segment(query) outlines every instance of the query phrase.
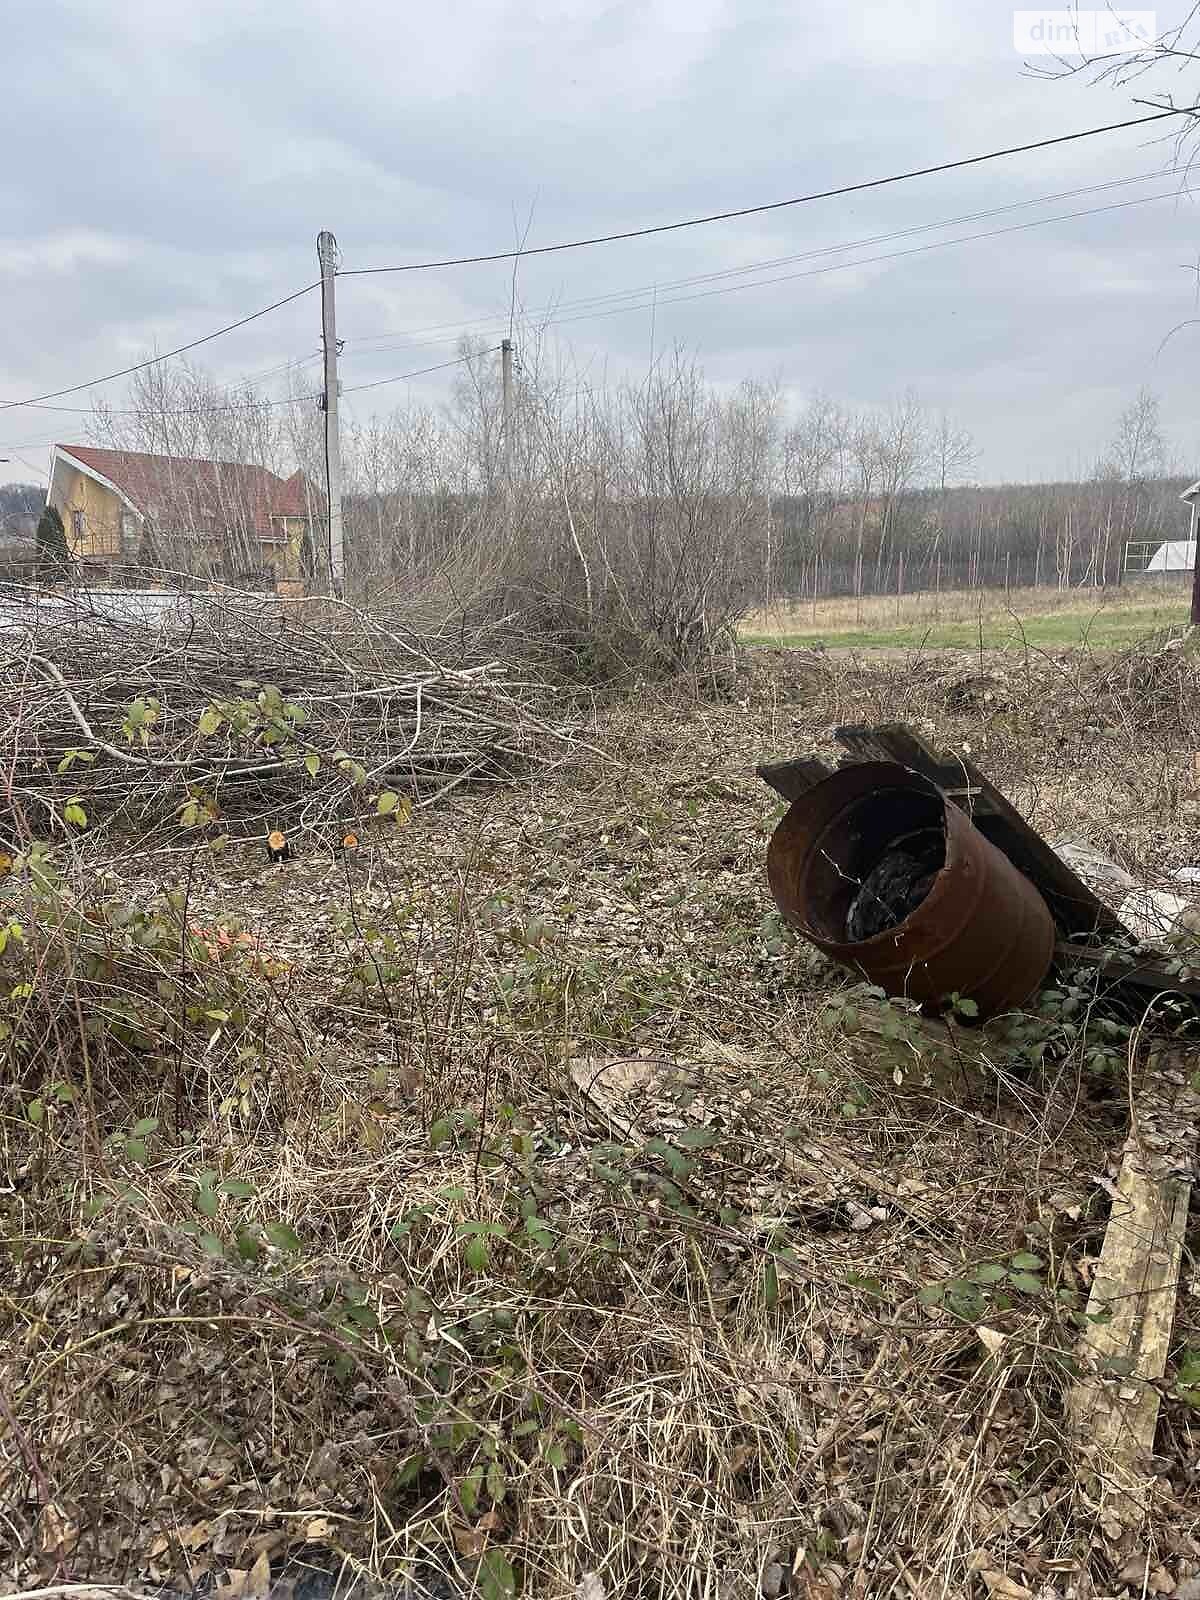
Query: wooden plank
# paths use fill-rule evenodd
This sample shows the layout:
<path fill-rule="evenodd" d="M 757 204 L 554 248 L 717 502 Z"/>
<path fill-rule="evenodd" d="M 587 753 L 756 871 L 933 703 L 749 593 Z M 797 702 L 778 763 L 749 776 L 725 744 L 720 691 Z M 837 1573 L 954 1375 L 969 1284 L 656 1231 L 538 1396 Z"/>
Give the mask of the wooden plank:
<path fill-rule="evenodd" d="M 1200 1059 L 1200 1049 L 1168 1046 L 1153 1054 L 1135 1103 L 1114 1203 L 1088 1301 L 1088 1316 L 1108 1318 L 1088 1325 L 1075 1351 L 1082 1374 L 1069 1396 L 1068 1413 L 1076 1433 L 1082 1473 L 1119 1521 L 1139 1517 L 1144 1508 L 1160 1402 L 1159 1386 L 1166 1369 L 1179 1280 L 1200 1115 L 1200 1097 L 1188 1085 Z"/>
<path fill-rule="evenodd" d="M 1021 816 L 1012 804 L 971 762 L 937 752 L 904 724 L 886 724 L 873 728 L 863 725 L 846 725 L 835 730 L 835 736 L 856 760 L 894 761 L 931 782 L 964 810 L 979 828 L 1043 894 L 1062 934 L 1079 937 L 1109 937 L 1126 932 L 1116 916 Z"/>
<path fill-rule="evenodd" d="M 770 786 L 785 800 L 793 802 L 831 774 L 831 769 L 823 762 L 815 758 L 798 758 L 790 761 L 760 764 L 756 769 L 756 775 Z"/>
<path fill-rule="evenodd" d="M 835 737 L 855 760 L 894 762 L 919 775 L 943 789 L 964 785 L 966 775 L 966 764 L 937 752 L 904 724 L 884 724 L 877 727 L 865 725 L 845 725 L 835 729 Z"/>
<path fill-rule="evenodd" d="M 1148 999 L 1158 995 L 1186 996 L 1200 1006 L 1200 979 L 1184 977 L 1167 969 L 1171 965 L 1165 957 L 1158 958 L 1141 955 L 1125 958 L 1108 950 L 1059 941 L 1055 948 L 1056 964 L 1067 970 L 1083 968 L 1098 970 L 1111 990 L 1131 992 L 1130 996 L 1142 1008 Z"/>
<path fill-rule="evenodd" d="M 976 819 L 981 830 L 1034 883 L 1048 903 L 1059 928 L 1067 935 L 1106 938 L 1128 934 L 1117 916 L 1027 822 L 1010 802 L 971 763 L 966 764 L 969 781 L 984 797 L 987 812 Z"/>

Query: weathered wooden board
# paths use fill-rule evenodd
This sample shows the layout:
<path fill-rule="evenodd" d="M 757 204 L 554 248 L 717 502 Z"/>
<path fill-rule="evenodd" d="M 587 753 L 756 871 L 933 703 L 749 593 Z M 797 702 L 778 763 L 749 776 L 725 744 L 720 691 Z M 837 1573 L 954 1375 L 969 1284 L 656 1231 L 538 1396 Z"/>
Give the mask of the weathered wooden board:
<path fill-rule="evenodd" d="M 1189 1077 L 1200 1063 L 1200 1049 L 1166 1046 L 1152 1055 L 1136 1101 L 1112 1210 L 1088 1302 L 1088 1315 L 1108 1319 L 1089 1324 L 1075 1352 L 1082 1372 L 1069 1398 L 1069 1413 L 1077 1438 L 1082 1470 L 1119 1518 L 1137 1516 L 1142 1506 L 1160 1405 L 1159 1383 L 1165 1373 L 1174 1318 L 1200 1118 L 1200 1097 L 1190 1088 Z"/>
<path fill-rule="evenodd" d="M 791 761 L 761 764 L 757 767 L 756 774 L 785 800 L 793 802 L 829 775 L 832 770 L 816 758 L 799 758 Z"/>

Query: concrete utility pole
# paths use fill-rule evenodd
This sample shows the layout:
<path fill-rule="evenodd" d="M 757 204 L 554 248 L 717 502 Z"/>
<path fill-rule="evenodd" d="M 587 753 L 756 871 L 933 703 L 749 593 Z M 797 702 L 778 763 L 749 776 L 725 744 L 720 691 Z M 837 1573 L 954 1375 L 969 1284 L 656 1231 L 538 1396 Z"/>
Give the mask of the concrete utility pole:
<path fill-rule="evenodd" d="M 324 356 L 324 391 L 321 402 L 325 420 L 324 437 L 329 545 L 329 575 L 332 594 L 341 596 L 344 591 L 344 552 L 342 510 L 340 444 L 338 413 L 339 387 L 337 372 L 338 350 L 335 316 L 335 279 L 337 259 L 337 242 L 332 232 L 323 229 L 317 236 L 317 251 L 321 272 L 322 302 L 322 332 Z"/>
<path fill-rule="evenodd" d="M 502 371 L 502 458 L 506 485 L 511 484 L 512 450 L 513 394 L 512 390 L 513 360 L 514 347 L 511 338 L 504 338 L 501 343 Z"/>

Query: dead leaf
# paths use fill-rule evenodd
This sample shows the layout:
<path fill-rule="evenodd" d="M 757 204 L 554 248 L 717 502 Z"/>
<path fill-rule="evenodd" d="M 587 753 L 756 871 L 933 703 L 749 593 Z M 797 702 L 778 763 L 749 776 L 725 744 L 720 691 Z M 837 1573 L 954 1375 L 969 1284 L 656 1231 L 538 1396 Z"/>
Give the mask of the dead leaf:
<path fill-rule="evenodd" d="M 79 1539 L 79 1528 L 64 1508 L 52 1501 L 43 1508 L 40 1519 L 39 1536 L 43 1553 L 60 1559 L 73 1551 Z"/>
<path fill-rule="evenodd" d="M 474 1528 L 460 1527 L 454 1530 L 453 1537 L 458 1554 L 468 1557 L 479 1557 L 487 1547 L 487 1535 Z"/>
<path fill-rule="evenodd" d="M 989 1354 L 994 1356 L 998 1354 L 1006 1342 L 1007 1336 L 994 1329 L 981 1324 L 976 1329 L 977 1336 Z"/>
<path fill-rule="evenodd" d="M 270 1590 L 270 1576 L 271 1570 L 269 1554 L 265 1549 L 256 1559 L 248 1574 L 243 1592 L 244 1600 L 265 1600 Z"/>
<path fill-rule="evenodd" d="M 575 1588 L 574 1600 L 607 1600 L 606 1592 L 598 1575 L 594 1572 L 587 1572 L 582 1578 Z"/>
<path fill-rule="evenodd" d="M 980 1577 L 987 1587 L 989 1595 L 996 1600 L 1033 1600 L 1033 1592 L 1022 1584 L 1018 1583 L 1002 1572 L 990 1569 L 985 1569 L 980 1572 Z"/>
<path fill-rule="evenodd" d="M 304 1525 L 304 1536 L 307 1541 L 314 1542 L 328 1538 L 334 1532 L 334 1525 L 328 1518 L 318 1517 Z"/>

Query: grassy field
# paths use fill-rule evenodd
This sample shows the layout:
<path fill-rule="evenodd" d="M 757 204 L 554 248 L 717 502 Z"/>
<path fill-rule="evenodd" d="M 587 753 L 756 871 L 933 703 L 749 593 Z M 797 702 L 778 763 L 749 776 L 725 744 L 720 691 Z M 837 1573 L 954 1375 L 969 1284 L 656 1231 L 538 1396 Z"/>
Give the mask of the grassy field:
<path fill-rule="evenodd" d="M 746 618 L 741 635 L 748 644 L 803 648 L 819 643 L 831 648 L 976 648 L 1009 650 L 1055 647 L 1083 647 L 1104 652 L 1124 648 L 1151 634 L 1187 623 L 1188 599 L 1178 583 L 1109 591 L 1018 590 L 1007 596 L 996 592 L 958 592 L 892 597 L 845 598 L 759 610 Z"/>

